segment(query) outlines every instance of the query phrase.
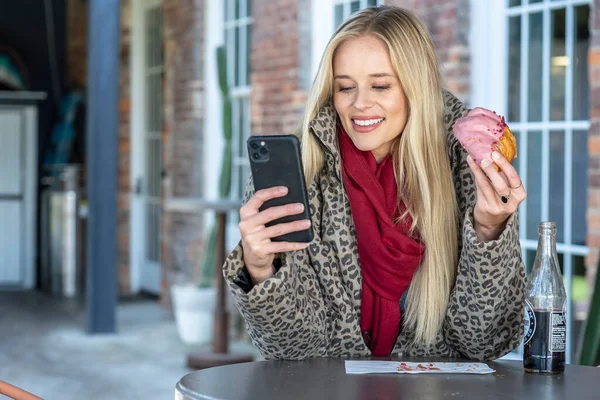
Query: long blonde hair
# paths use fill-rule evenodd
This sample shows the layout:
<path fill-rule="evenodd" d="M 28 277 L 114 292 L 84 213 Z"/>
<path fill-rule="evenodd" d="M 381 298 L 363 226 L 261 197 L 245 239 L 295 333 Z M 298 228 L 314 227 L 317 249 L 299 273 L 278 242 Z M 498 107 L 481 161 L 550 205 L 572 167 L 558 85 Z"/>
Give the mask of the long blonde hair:
<path fill-rule="evenodd" d="M 430 35 L 422 23 L 411 12 L 392 6 L 382 6 L 363 10 L 353 15 L 338 28 L 329 42 L 323 56 L 315 79 L 309 94 L 300 132 L 302 144 L 304 169 L 307 180 L 312 183 L 323 166 L 324 152 L 309 130 L 309 124 L 316 116 L 321 107 L 333 104 L 333 61 L 337 48 L 346 41 L 367 35 L 377 38 L 387 46 L 393 67 L 397 73 L 409 105 L 409 114 L 405 128 L 392 148 L 395 174 L 398 185 L 398 202 L 403 201 L 413 220 L 413 228 L 417 230 L 426 247 L 424 258 L 409 287 L 405 317 L 405 326 L 413 330 L 415 335 L 414 340 L 429 345 L 433 343 L 443 323 L 450 294 L 455 280 L 458 254 L 457 235 L 457 202 L 451 175 L 446 136 L 443 120 L 443 95 L 437 61 Z"/>

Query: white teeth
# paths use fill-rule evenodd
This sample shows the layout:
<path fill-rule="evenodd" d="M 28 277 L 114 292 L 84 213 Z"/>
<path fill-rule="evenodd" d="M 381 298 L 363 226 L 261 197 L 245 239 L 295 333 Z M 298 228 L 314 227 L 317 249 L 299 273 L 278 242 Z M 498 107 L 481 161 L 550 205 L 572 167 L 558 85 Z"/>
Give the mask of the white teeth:
<path fill-rule="evenodd" d="M 376 124 L 381 122 L 385 119 L 384 118 L 380 118 L 378 119 L 362 120 L 358 120 L 354 119 L 353 121 L 356 125 L 363 126 L 368 126 Z"/>

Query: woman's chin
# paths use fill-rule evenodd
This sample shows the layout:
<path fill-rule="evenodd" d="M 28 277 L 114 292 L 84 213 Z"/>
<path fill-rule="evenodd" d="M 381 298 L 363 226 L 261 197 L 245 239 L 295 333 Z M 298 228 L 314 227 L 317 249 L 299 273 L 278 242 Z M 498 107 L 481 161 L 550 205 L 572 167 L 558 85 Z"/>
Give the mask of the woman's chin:
<path fill-rule="evenodd" d="M 361 140 L 360 139 L 356 140 L 357 139 L 352 138 L 352 140 L 356 148 L 364 152 L 368 151 L 372 151 L 377 148 L 377 146 L 367 141 Z"/>

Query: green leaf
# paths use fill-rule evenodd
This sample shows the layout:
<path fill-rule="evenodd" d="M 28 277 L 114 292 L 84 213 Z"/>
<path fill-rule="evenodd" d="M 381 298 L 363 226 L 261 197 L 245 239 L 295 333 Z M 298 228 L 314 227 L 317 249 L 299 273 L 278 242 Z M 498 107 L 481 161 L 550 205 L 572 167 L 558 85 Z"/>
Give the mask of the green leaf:
<path fill-rule="evenodd" d="M 581 337 L 579 342 L 578 357 L 578 363 L 581 365 L 595 366 L 600 364 L 600 265 L 596 274 L 595 285 L 589 309 L 587 318 L 583 326 Z"/>
<path fill-rule="evenodd" d="M 213 223 L 210 233 L 208 237 L 208 242 L 205 248 L 204 254 L 202 262 L 202 273 L 200 279 L 199 287 L 204 288 L 208 288 L 213 286 L 213 282 L 215 274 L 217 258 L 217 235 L 218 231 L 216 223 Z"/>
<path fill-rule="evenodd" d="M 217 64 L 219 84 L 222 95 L 222 119 L 223 128 L 222 135 L 224 140 L 222 161 L 219 180 L 219 194 L 221 198 L 228 198 L 231 190 L 231 173 L 232 151 L 231 147 L 232 127 L 232 107 L 227 79 L 227 67 L 226 48 L 221 45 L 216 51 Z M 218 228 L 215 221 L 210 230 L 201 265 L 201 274 L 199 286 L 204 288 L 212 286 L 217 268 L 217 242 Z"/>
<path fill-rule="evenodd" d="M 219 85 L 222 93 L 224 97 L 228 97 L 229 93 L 228 91 L 227 72 L 227 61 L 226 50 L 225 46 L 219 46 L 216 50 Z"/>

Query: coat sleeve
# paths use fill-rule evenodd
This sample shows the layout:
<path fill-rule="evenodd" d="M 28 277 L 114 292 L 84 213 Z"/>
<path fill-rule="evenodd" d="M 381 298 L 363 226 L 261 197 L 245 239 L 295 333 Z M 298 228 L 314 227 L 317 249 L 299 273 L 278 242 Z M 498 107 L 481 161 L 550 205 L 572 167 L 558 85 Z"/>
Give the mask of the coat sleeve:
<path fill-rule="evenodd" d="M 224 277 L 233 295 L 236 304 L 246 323 L 248 332 L 252 341 L 266 359 L 301 359 L 322 356 L 326 351 L 326 331 L 324 302 L 316 274 L 310 263 L 307 250 L 278 254 L 279 269 L 273 276 L 254 286 L 247 292 L 236 283 L 236 279 L 244 268 L 242 244 L 240 243 L 226 259 L 223 269 Z M 245 195 L 245 202 L 254 192 L 251 177 Z"/>
<path fill-rule="evenodd" d="M 478 241 L 473 225 L 473 210 L 476 200 L 476 189 L 473 175 L 466 161 L 467 153 L 452 133 L 451 128 L 456 119 L 468 111 L 452 94 L 446 93 L 446 109 L 451 108 L 453 117 L 445 120 L 449 134 L 449 150 L 454 183 L 458 201 L 461 226 L 459 233 L 459 258 L 456 282 L 450 298 L 443 329 L 446 342 L 455 350 L 467 357 L 476 360 L 492 360 L 500 357 L 515 349 L 521 343 L 523 332 L 525 274 L 518 232 L 518 217 L 517 212 L 510 217 L 503 232 L 497 240 L 482 242 Z"/>

